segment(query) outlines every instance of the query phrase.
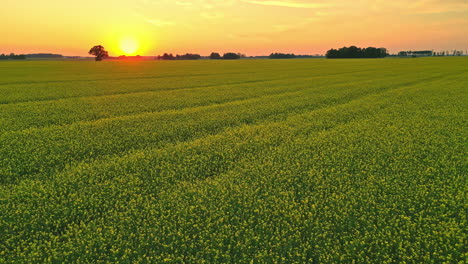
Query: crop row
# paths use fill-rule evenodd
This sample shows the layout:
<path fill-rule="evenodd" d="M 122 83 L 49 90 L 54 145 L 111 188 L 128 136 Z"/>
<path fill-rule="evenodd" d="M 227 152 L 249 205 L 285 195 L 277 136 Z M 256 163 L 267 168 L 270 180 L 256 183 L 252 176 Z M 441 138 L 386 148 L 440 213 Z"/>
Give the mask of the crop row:
<path fill-rule="evenodd" d="M 391 263 L 400 262 L 437 263 L 462 261 L 466 226 L 464 212 L 466 135 L 460 115 L 465 105 L 463 77 L 405 86 L 368 95 L 320 109 L 313 109 L 263 124 L 234 127 L 215 135 L 208 135 L 196 140 L 136 151 L 125 156 L 98 160 L 80 164 L 45 180 L 25 180 L 2 190 L 0 225 L 3 229 L 0 247 L 0 260 L 98 263 L 109 262 L 199 262 L 248 263 L 283 262 L 294 263 L 315 262 L 322 263 L 353 262 Z"/>
<path fill-rule="evenodd" d="M 34 79 L 23 83 L 1 83 L 0 104 L 36 101 L 53 100 L 64 98 L 71 98 L 108 95 L 137 92 L 141 92 L 234 84 L 271 80 L 276 80 L 297 78 L 335 76 L 340 79 L 354 73 L 365 72 L 371 79 L 384 71 L 386 75 L 393 76 L 406 75 L 410 73 L 423 76 L 434 70 L 433 65 L 424 62 L 418 65 L 397 63 L 388 60 L 382 65 L 376 62 L 355 63 L 330 63 L 326 61 L 320 61 L 320 63 L 312 63 L 308 60 L 291 63 L 277 62 L 268 63 L 257 60 L 254 64 L 247 62 L 220 64 L 213 62 L 185 63 L 159 62 L 155 64 L 150 62 L 142 62 L 136 65 L 129 64 L 109 63 L 99 66 L 88 63 L 75 65 L 71 62 L 65 62 L 58 64 L 52 64 L 39 68 L 36 64 L 34 70 L 28 71 L 24 64 L 1 64 L 2 80 L 7 80 L 11 77 L 15 80 L 24 80 L 28 78 Z M 441 73 L 452 73 L 460 68 L 457 61 L 438 69 Z M 42 77 L 47 80 L 41 81 Z"/>
<path fill-rule="evenodd" d="M 78 98 L 69 98 L 57 100 L 32 102 L 0 105 L 1 131 L 21 130 L 31 127 L 39 127 L 57 124 L 66 124 L 71 122 L 92 120 L 146 112 L 152 112 L 193 107 L 226 102 L 306 89 L 322 89 L 328 86 L 342 83 L 361 82 L 365 83 L 365 77 L 368 73 L 355 76 L 349 76 L 346 80 L 342 78 L 334 80 L 324 77 L 313 77 L 273 80 L 258 82 L 245 82 L 239 84 L 208 86 L 194 88 L 163 90 L 102 96 Z M 387 80 L 392 77 L 380 77 L 379 80 Z"/>
<path fill-rule="evenodd" d="M 3 176 L 1 180 L 5 183 L 17 181 L 35 174 L 45 177 L 83 160 L 91 160 L 103 156 L 116 155 L 133 150 L 165 145 L 171 143 L 190 140 L 207 135 L 219 133 L 227 128 L 247 124 L 280 120 L 290 115 L 335 104 L 345 103 L 351 100 L 370 94 L 400 87 L 405 84 L 406 80 L 382 82 L 378 79 L 368 82 L 359 82 L 352 89 L 350 84 L 331 86 L 326 89 L 305 89 L 276 95 L 272 95 L 220 104 L 169 111 L 145 113 L 99 120 L 90 122 L 78 122 L 73 124 L 9 132 L 0 136 L 0 144 L 4 146 L 0 151 L 0 171 Z"/>

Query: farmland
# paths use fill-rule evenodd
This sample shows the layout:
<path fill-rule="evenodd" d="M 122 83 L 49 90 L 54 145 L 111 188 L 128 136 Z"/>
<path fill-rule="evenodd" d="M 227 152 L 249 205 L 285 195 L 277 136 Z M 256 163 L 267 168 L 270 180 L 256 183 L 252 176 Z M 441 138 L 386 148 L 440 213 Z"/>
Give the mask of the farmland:
<path fill-rule="evenodd" d="M 0 62 L 0 263 L 330 263 L 463 263 L 466 259 L 467 209 L 466 205 L 468 72 L 468 58 L 446 58 L 339 60 L 140 61 L 113 62 L 69 61 Z"/>

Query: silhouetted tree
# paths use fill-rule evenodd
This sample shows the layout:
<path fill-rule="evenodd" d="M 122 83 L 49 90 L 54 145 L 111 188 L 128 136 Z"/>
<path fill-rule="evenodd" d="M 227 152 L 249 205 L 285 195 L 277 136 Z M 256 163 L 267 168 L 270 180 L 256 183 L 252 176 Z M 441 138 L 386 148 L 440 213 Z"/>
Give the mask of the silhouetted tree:
<path fill-rule="evenodd" d="M 389 53 L 387 49 L 382 47 L 380 49 L 379 47 L 380 54 L 379 54 L 381 58 L 383 58 L 389 56 Z"/>
<path fill-rule="evenodd" d="M 221 59 L 221 55 L 218 53 L 212 52 L 210 56 L 210 59 L 216 60 Z"/>
<path fill-rule="evenodd" d="M 188 53 L 184 55 L 177 55 L 176 58 L 178 60 L 197 60 L 201 58 L 201 55 L 197 54 L 194 54 Z"/>
<path fill-rule="evenodd" d="M 387 56 L 388 55 L 387 50 L 388 49 L 382 48 L 369 47 L 367 48 L 359 48 L 355 46 L 351 46 L 349 47 L 344 47 L 337 50 L 336 49 L 332 49 L 328 51 L 327 50 L 326 57 L 329 58 L 383 58 Z"/>
<path fill-rule="evenodd" d="M 43 58 L 52 59 L 63 58 L 63 55 L 59 54 L 43 53 L 39 53 L 35 54 L 27 54 L 26 57 L 29 58 Z"/>
<path fill-rule="evenodd" d="M 161 60 L 173 60 L 176 58 L 173 55 L 173 54 L 164 53 L 162 56 L 158 56 L 158 59 Z"/>
<path fill-rule="evenodd" d="M 236 59 L 240 59 L 241 57 L 241 55 L 240 54 L 232 53 L 226 53 L 223 55 L 223 59 L 232 60 Z"/>
<path fill-rule="evenodd" d="M 296 55 L 294 54 L 289 54 L 277 53 L 274 53 L 270 54 L 269 58 L 272 59 L 281 59 L 296 58 Z"/>
<path fill-rule="evenodd" d="M 201 59 L 201 55 L 197 54 L 187 53 L 183 55 L 178 55 L 174 56 L 173 54 L 164 53 L 162 56 L 160 55 L 155 58 L 158 60 L 196 60 Z"/>
<path fill-rule="evenodd" d="M 335 49 L 331 49 L 327 51 L 326 56 L 328 58 L 339 58 L 339 51 Z"/>
<path fill-rule="evenodd" d="M 90 49 L 89 54 L 95 56 L 96 56 L 95 61 L 102 61 L 102 59 L 109 57 L 107 50 L 106 52 L 103 46 L 99 45 L 98 46 L 94 46 L 94 47 Z"/>
<path fill-rule="evenodd" d="M 26 55 L 23 54 L 17 55 L 13 53 L 8 54 L 10 55 L 1 54 L 0 56 L 0 60 L 4 60 L 13 59 L 13 60 L 26 59 Z"/>
<path fill-rule="evenodd" d="M 15 55 L 11 58 L 16 60 L 21 59 L 26 59 L 26 55 L 22 54 L 18 55 Z"/>

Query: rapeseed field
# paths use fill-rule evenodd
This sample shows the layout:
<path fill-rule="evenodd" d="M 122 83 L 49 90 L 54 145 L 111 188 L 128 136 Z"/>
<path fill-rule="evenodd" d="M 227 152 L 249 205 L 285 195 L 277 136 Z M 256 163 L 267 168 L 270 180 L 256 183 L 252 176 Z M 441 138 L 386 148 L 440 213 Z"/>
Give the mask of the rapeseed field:
<path fill-rule="evenodd" d="M 0 263 L 465 263 L 467 230 L 467 152 L 468 58 L 443 58 L 337 60 L 315 59 L 214 61 L 106 61 L 99 63 L 88 61 L 9 61 L 0 63 Z"/>

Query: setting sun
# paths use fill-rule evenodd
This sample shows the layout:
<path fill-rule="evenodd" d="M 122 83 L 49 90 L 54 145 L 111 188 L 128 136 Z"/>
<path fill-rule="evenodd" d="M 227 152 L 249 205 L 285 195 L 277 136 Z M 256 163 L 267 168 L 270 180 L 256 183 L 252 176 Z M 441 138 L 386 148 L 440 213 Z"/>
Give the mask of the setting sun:
<path fill-rule="evenodd" d="M 120 48 L 122 52 L 126 55 L 135 55 L 139 48 L 139 44 L 138 43 L 135 39 L 131 38 L 125 38 L 121 40 L 120 44 Z"/>

